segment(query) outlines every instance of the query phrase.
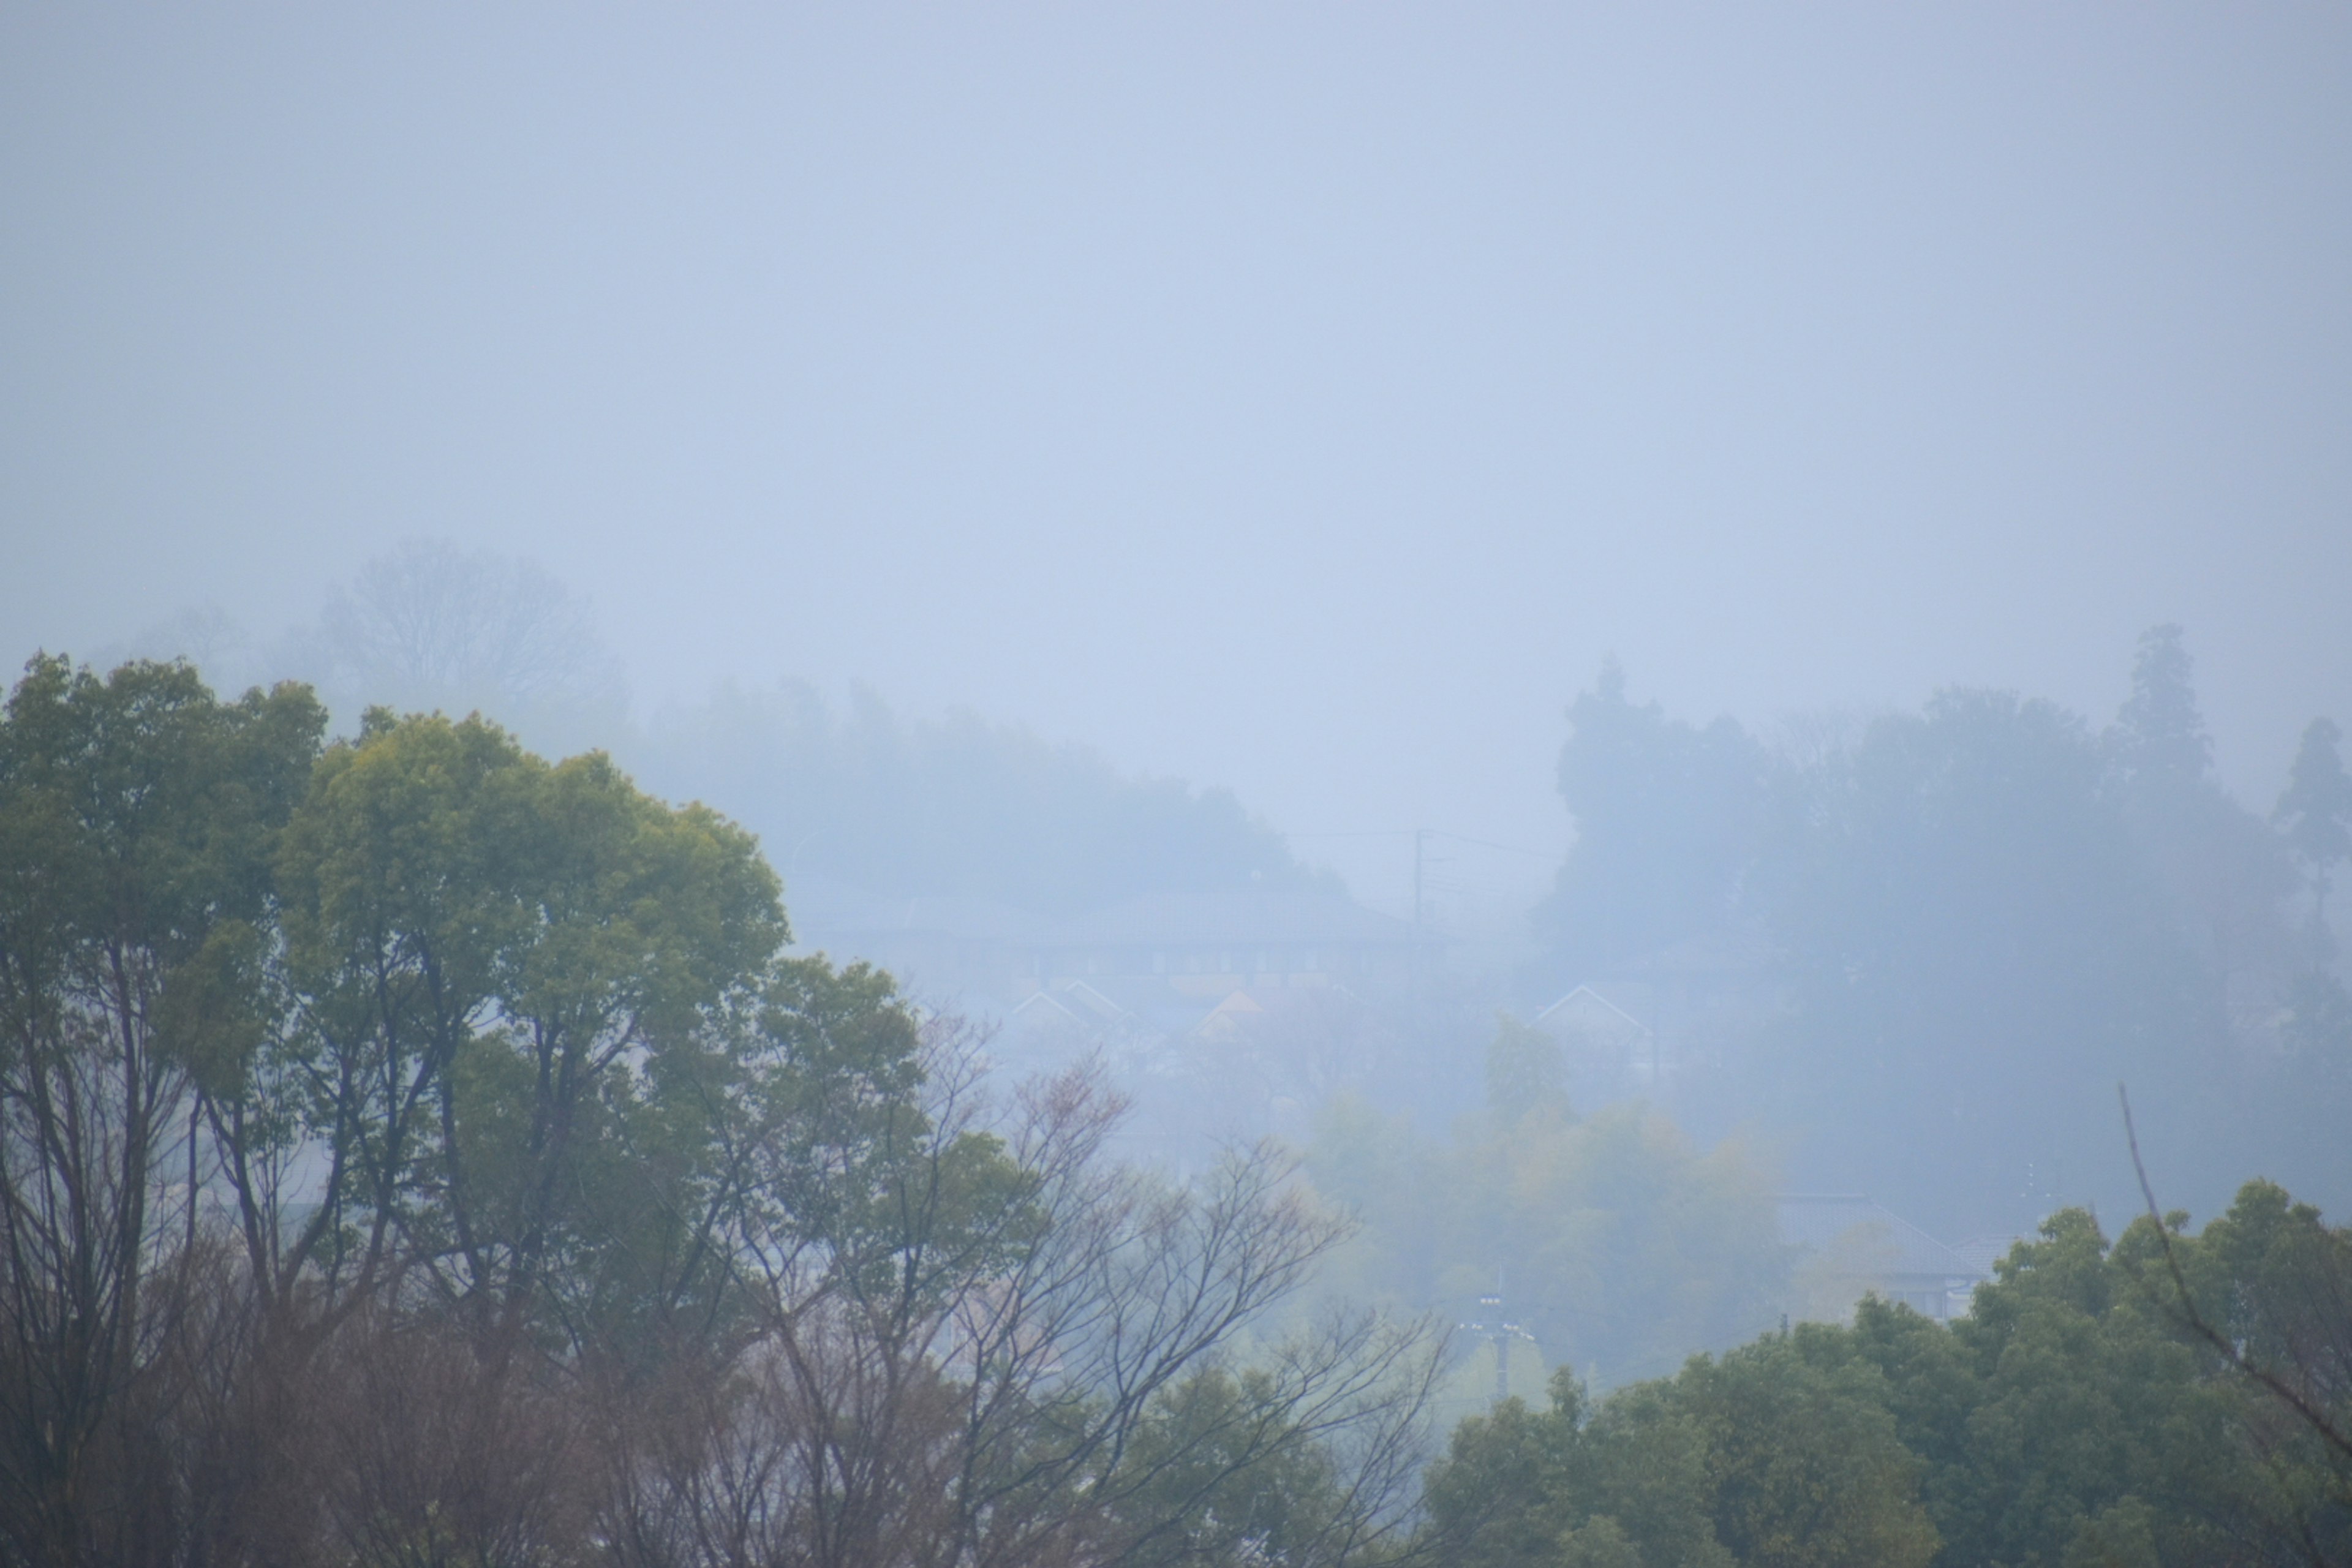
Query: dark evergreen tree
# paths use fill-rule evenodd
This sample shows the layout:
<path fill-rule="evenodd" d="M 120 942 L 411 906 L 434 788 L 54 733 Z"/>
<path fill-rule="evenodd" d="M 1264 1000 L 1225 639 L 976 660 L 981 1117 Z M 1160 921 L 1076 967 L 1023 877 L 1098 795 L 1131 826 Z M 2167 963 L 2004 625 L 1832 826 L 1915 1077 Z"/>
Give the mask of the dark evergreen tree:
<path fill-rule="evenodd" d="M 1567 979 L 1718 929 L 1732 918 L 1743 871 L 1753 857 L 1768 795 L 1769 772 L 1763 751 L 1738 723 L 1725 717 L 1702 729 L 1666 717 L 1656 701 L 1635 706 L 1627 697 L 1624 670 L 1613 658 L 1604 662 L 1593 689 L 1579 696 L 1569 711 L 1572 731 L 1559 760 L 1558 786 L 1576 822 L 1577 838 L 1550 897 L 1536 914 L 1538 925 L 1549 932 Z"/>
<path fill-rule="evenodd" d="M 2141 636 L 2132 675 L 2132 690 L 2118 716 L 2116 735 L 2118 752 L 2128 773 L 2136 779 L 2163 779 L 2187 784 L 2203 778 L 2211 764 L 2211 743 L 2194 694 L 2193 662 L 2185 646 L 2183 628 L 2175 623 L 2151 627 Z"/>
<path fill-rule="evenodd" d="M 2342 732 L 2334 721 L 2325 717 L 2314 719 L 2305 731 L 2291 769 L 2290 781 L 2273 811 L 2273 820 L 2283 831 L 2296 858 L 2308 869 L 2314 893 L 2315 919 L 2323 923 L 2331 870 L 2335 865 L 2352 856 L 2352 775 L 2347 775 L 2339 750 Z"/>

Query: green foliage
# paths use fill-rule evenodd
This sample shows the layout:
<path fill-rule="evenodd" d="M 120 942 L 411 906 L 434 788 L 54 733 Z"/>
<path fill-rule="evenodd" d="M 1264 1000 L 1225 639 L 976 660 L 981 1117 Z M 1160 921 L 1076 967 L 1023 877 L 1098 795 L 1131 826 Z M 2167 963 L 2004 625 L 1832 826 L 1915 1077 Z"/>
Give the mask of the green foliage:
<path fill-rule="evenodd" d="M 1918 1462 L 1896 1440 L 1874 1370 L 1860 1364 L 1822 1367 L 1786 1340 L 1767 1340 L 1714 1361 L 1698 1357 L 1673 1379 L 1623 1390 L 1586 1420 L 1580 1390 L 1567 1372 L 1556 1375 L 1550 1409 L 1533 1414 L 1517 1401 L 1465 1423 L 1428 1485 L 1433 1527 L 1440 1537 L 1467 1542 L 1462 1561 L 1486 1568 L 1609 1563 L 1803 1568 L 1925 1568 L 1938 1541 L 1914 1493 Z"/>
<path fill-rule="evenodd" d="M 184 664 L 129 664 L 103 679 L 60 658 L 35 658 L 7 703 L 0 740 L 0 946 L 16 1008 L 38 1010 L 67 990 L 90 996 L 110 983 L 100 971 L 113 965 L 117 1004 L 131 1001 L 121 986 L 215 985 L 250 943 L 229 929 L 264 917 L 275 837 L 306 779 L 324 716 L 306 691 L 289 687 L 221 704 Z M 11 1018 L 17 1030 L 41 1026 L 21 1010 Z"/>
<path fill-rule="evenodd" d="M 0 718 L 0 1058 L 35 1073 L 63 1063 L 57 1053 L 93 1043 L 135 1073 L 187 1072 L 209 1094 L 236 1093 L 278 1022 L 283 1002 L 265 982 L 271 953 L 272 867 L 281 832 L 308 779 L 325 717 L 308 691 L 289 686 L 222 703 L 184 664 L 131 663 L 102 678 L 58 657 L 33 659 Z M 171 1097 L 165 1079 L 147 1086 L 159 1103 Z"/>
<path fill-rule="evenodd" d="M 195 1114 L 210 1096 L 236 1092 L 267 1034 L 276 1000 L 258 984 L 267 947 L 257 929 L 270 914 L 268 868 L 281 826 L 314 756 L 324 717 L 308 693 L 289 688 L 222 704 L 186 665 L 131 663 L 103 678 L 46 656 L 32 660 L 0 716 L 0 1559 L 58 1563 L 142 1560 L 154 1552 L 163 1512 L 140 1478 L 106 1466 L 104 1456 L 147 1435 L 132 1399 L 152 1380 L 157 1325 L 175 1312 L 174 1264 L 202 1218 L 198 1195 L 180 1172 L 194 1169 Z"/>
<path fill-rule="evenodd" d="M 1341 1478 L 1327 1452 L 1301 1429 L 1285 1429 L 1272 1415 L 1271 1380 L 1262 1372 L 1207 1368 L 1164 1392 L 1135 1437 L 1129 1465 L 1150 1479 L 1123 1507 L 1141 1526 L 1123 1560 L 1139 1565 L 1295 1564 L 1302 1568 L 1333 1560 L 1324 1549 L 1350 1510 Z"/>
<path fill-rule="evenodd" d="M 1675 1377 L 1622 1388 L 1592 1411 L 1569 1372 L 1557 1373 L 1548 1412 L 1512 1401 L 1462 1424 L 1426 1488 L 1433 1541 L 1478 1568 L 1598 1561 L 1734 1564 L 1934 1563 L 1958 1568 L 2342 1562 L 2352 1550 L 2352 1461 L 2277 1394 L 2291 1387 L 2340 1429 L 2351 1413 L 2352 1239 L 2270 1184 L 2255 1182 L 2200 1235 L 2172 1237 L 2189 1296 L 2179 1294 L 2153 1221 L 2138 1220 L 2112 1248 L 2085 1212 L 2063 1211 L 2004 1260 L 1969 1316 L 1946 1328 L 1903 1307 L 1865 1300 L 1850 1328 L 1810 1324 L 1685 1366 Z M 2190 1310 L 2204 1314 L 2264 1382 L 2242 1370 L 2195 1331 Z"/>
<path fill-rule="evenodd" d="M 1067 1561 L 1097 1549 L 1133 1561 L 1360 1563 L 1394 1533 L 1435 1360 L 1420 1335 L 1360 1314 L 1225 1353 L 1297 1288 L 1345 1227 L 1298 1193 L 1275 1151 L 1239 1152 L 1190 1187 L 1112 1168 L 1101 1153 L 1120 1106 L 1083 1071 L 992 1100 L 968 1031 L 916 1015 L 885 973 L 787 956 L 779 883 L 749 834 L 703 807 L 652 800 L 598 753 L 549 763 L 486 721 L 369 710 L 356 736 L 320 751 L 323 714 L 298 688 L 220 704 L 185 666 L 131 665 L 106 677 L 37 659 L 0 718 L 0 1557 L 11 1562 L 222 1561 L 676 1561 L 660 1542 L 731 1510 L 728 1530 L 799 1562 Z"/>
<path fill-rule="evenodd" d="M 618 1222 L 625 1184 L 595 1176 L 608 1149 L 635 1146 L 684 1158 L 680 1110 L 659 1103 L 664 1087 L 703 1081 L 663 1068 L 670 1053 L 706 1054 L 706 1033 L 751 1005 L 786 931 L 775 880 L 747 834 L 702 807 L 670 808 L 644 795 L 597 753 L 549 765 L 480 718 L 397 717 L 373 710 L 356 740 L 330 748 L 288 830 L 279 860 L 289 984 L 304 1000 L 305 1027 L 288 1069 L 313 1087 L 308 1130 L 338 1157 L 321 1214 L 366 1222 L 363 1270 L 378 1265 L 396 1231 L 438 1272 L 450 1294 L 520 1311 L 549 1285 L 557 1260 L 602 1247 L 597 1226 Z"/>
<path fill-rule="evenodd" d="M 1768 1322 L 1787 1267 L 1770 1209 L 1771 1177 L 1757 1154 L 1735 1140 L 1703 1153 L 1658 1112 L 1623 1104 L 1580 1119 L 1566 1101 L 1556 1049 L 1544 1036 L 1505 1018 L 1489 1054 L 1490 1112 L 1459 1123 L 1451 1141 L 1435 1141 L 1348 1096 L 1336 1100 L 1320 1119 L 1307 1166 L 1318 1190 L 1355 1209 L 1365 1224 L 1360 1237 L 1335 1265 L 1330 1287 L 1460 1317 L 1503 1268 L 1511 1314 L 1535 1335 L 1543 1359 L 1623 1377 L 1673 1363 L 1690 1344 L 1730 1344 Z"/>
<path fill-rule="evenodd" d="M 1710 1434 L 1716 1537 L 1743 1563 L 1785 1568 L 1860 1568 L 1865 1564 L 1923 1568 L 1940 1543 L 1915 1494 L 1919 1463 L 1897 1440 L 1877 1369 L 1857 1362 L 1823 1365 L 1790 1339 L 1767 1340 L 1728 1353 L 1718 1363 L 1697 1360 L 1678 1377 L 1682 1400 Z"/>
<path fill-rule="evenodd" d="M 1486 1054 L 1486 1082 L 1489 1113 L 1497 1126 L 1514 1126 L 1531 1112 L 1564 1119 L 1571 1113 L 1567 1093 L 1568 1070 L 1563 1050 L 1551 1036 L 1506 1015 L 1498 1020 L 1497 1033 Z"/>

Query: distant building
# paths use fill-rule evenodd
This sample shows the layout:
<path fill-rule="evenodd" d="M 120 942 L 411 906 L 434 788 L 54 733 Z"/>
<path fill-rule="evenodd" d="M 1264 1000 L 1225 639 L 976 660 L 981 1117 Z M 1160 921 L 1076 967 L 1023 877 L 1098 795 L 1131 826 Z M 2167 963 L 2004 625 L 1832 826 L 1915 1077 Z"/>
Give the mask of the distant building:
<path fill-rule="evenodd" d="M 1536 1015 L 1533 1024 L 1559 1041 L 1570 1063 L 1579 1095 L 1594 1100 L 1627 1096 L 1668 1099 L 1688 1084 L 1715 1073 L 1751 1047 L 1783 1005 L 1768 939 L 1750 929 L 1727 929 L 1612 963 L 1603 973 L 1591 974 Z"/>
<path fill-rule="evenodd" d="M 1435 959 L 1435 942 L 1409 923 L 1375 913 L 1338 894 L 1297 890 L 1157 895 L 1067 919 L 1045 917 L 982 900 L 933 896 L 885 900 L 840 888 L 803 891 L 793 909 L 800 946 L 875 962 L 919 988 L 1013 1009 L 1066 981 L 1120 982 L 1118 1006 L 1134 1012 L 1130 982 L 1149 980 L 1152 990 L 1211 1004 L 1234 991 L 1405 979 Z"/>
<path fill-rule="evenodd" d="M 1579 1086 L 1597 1087 L 1612 1093 L 1620 1085 L 1648 1086 L 1660 1082 L 1667 1073 L 1657 1035 L 1648 1025 L 1591 985 L 1579 985 L 1535 1015 L 1532 1026 L 1560 1042 Z"/>
<path fill-rule="evenodd" d="M 1798 1317 L 1834 1321 L 1850 1315 L 1853 1304 L 1869 1293 L 1906 1305 L 1939 1322 L 1966 1313 L 1976 1288 L 1992 1278 L 1991 1260 L 2006 1253 L 2008 1241 L 1980 1237 L 1961 1248 L 1947 1246 L 1869 1198 L 1859 1194 L 1788 1194 L 1776 1200 L 1781 1237 L 1799 1250 L 1795 1262 Z"/>

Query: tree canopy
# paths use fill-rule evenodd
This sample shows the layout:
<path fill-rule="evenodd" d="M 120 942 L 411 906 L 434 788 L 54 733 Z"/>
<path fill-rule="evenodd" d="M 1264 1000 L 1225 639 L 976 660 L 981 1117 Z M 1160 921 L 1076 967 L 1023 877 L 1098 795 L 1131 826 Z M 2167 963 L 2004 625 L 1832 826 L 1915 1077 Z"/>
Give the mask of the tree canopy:
<path fill-rule="evenodd" d="M 321 705 L 296 685 L 220 701 L 185 664 L 131 663 L 107 675 L 37 658 L 0 714 L 0 1563 L 1013 1564 L 1056 1561 L 1189 1562 L 1279 1542 L 1288 1561 L 1344 1564 L 1397 1541 L 1435 1360 L 1412 1326 L 1360 1311 L 1281 1328 L 1273 1316 L 1349 1228 L 1298 1189 L 1277 1149 L 1242 1148 L 1190 1184 L 1119 1167 L 1104 1151 L 1122 1107 L 1089 1073 L 998 1090 L 959 1021 L 919 1015 L 880 972 L 788 956 L 779 880 L 748 832 L 704 807 L 657 801 L 597 752 L 549 763 L 485 720 L 369 710 L 355 736 L 325 744 Z"/>
<path fill-rule="evenodd" d="M 2320 893 L 2347 817 L 2327 723 L 2314 723 L 2272 826 L 2231 800 L 2215 780 L 2184 633 L 2163 625 L 2140 639 L 2127 700 L 2105 731 L 2053 703 L 2002 690 L 1946 689 L 1915 710 L 1759 742 L 1728 719 L 1699 729 L 1628 698 L 1625 673 L 1612 662 L 1572 708 L 1559 784 L 1579 835 L 1538 921 L 1547 990 L 1699 972 L 1714 952 L 1757 956 L 1697 984 L 1744 987 L 1738 1033 L 1706 1041 L 1681 1108 L 1701 1125 L 1759 1116 L 1790 1139 L 1790 1169 L 1801 1185 L 1869 1193 L 1954 1237 L 2025 1224 L 2063 1196 L 2131 1197 L 2110 1095 L 2128 1079 L 2185 1189 L 2215 1205 L 2254 1166 L 2340 1196 L 2345 1168 L 2330 1152 L 2336 1079 L 2352 1079 L 2352 1006 L 2294 910 L 2299 858 Z"/>
<path fill-rule="evenodd" d="M 2063 1210 L 2009 1256 L 1966 1316 L 1947 1326 L 1870 1298 L 1849 1325 L 1801 1324 L 1592 1404 L 1570 1368 L 1556 1373 L 1546 1408 L 1513 1400 L 1462 1424 L 1429 1480 L 1430 1528 L 1459 1562 L 1485 1568 L 1714 1563 L 1819 1568 L 2141 1565 L 2343 1563 L 2352 1554 L 2352 1455 L 2194 1331 L 2186 1310 L 2197 1300 L 2251 1366 L 2305 1397 L 2339 1436 L 2352 1405 L 2345 1375 L 2352 1239 L 2269 1183 L 2253 1183 L 2199 1236 L 2172 1235 L 2189 1297 L 2174 1286 L 2153 1219 L 2140 1218 L 2111 1247 L 2086 1211 Z"/>

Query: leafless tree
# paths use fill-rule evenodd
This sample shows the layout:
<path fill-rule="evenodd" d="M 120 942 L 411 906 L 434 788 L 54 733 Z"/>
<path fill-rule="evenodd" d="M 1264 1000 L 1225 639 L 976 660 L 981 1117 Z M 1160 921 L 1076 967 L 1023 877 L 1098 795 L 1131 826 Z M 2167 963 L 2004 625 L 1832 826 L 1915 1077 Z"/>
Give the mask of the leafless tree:
<path fill-rule="evenodd" d="M 952 1020 L 933 1026 L 928 1057 L 930 1094 L 919 1113 L 883 1117 L 861 1148 L 839 1150 L 827 1178 L 867 1190 L 826 1221 L 783 1197 L 802 1176 L 770 1168 L 733 1243 L 759 1306 L 759 1333 L 738 1359 L 672 1401 L 630 1436 L 606 1531 L 633 1563 L 868 1568 L 1179 1561 L 1179 1538 L 1238 1475 L 1310 1450 L 1330 1468 L 1301 1561 L 1341 1563 L 1395 1533 L 1417 1462 L 1437 1357 L 1425 1332 L 1363 1315 L 1276 1327 L 1275 1316 L 1348 1228 L 1291 1182 L 1289 1163 L 1271 1146 L 1235 1151 L 1205 1182 L 1181 1188 L 1112 1163 L 1103 1151 L 1124 1107 L 1087 1068 L 1025 1086 L 1000 1108 L 973 1067 L 972 1036 Z M 1221 1376 L 1220 1398 L 1187 1400 L 1188 1387 Z"/>
<path fill-rule="evenodd" d="M 446 540 L 413 539 L 363 565 L 350 584 L 333 591 L 316 625 L 293 638 L 278 657 L 293 671 L 347 700 L 458 711 L 483 706 L 511 724 L 524 711 L 561 709 L 611 713 L 626 699 L 623 672 L 586 610 L 554 575 L 534 563 L 484 552 L 466 552 Z"/>

